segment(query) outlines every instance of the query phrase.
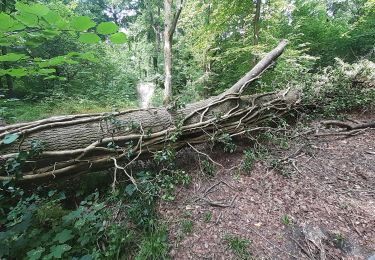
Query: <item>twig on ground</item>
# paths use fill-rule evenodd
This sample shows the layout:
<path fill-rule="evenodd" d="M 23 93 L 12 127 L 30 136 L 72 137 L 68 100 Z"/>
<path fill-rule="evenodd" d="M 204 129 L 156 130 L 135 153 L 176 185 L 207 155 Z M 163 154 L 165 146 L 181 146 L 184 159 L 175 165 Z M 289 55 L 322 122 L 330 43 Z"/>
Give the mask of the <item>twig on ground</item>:
<path fill-rule="evenodd" d="M 375 122 L 374 122 L 361 123 L 353 124 L 346 122 L 335 120 L 329 120 L 325 121 L 322 121 L 322 124 L 326 126 L 326 127 L 335 126 L 342 128 L 346 128 L 346 130 L 355 130 L 369 128 L 375 128 Z"/>
<path fill-rule="evenodd" d="M 215 223 L 216 226 L 220 221 L 222 216 L 222 212 L 221 211 Z"/>
<path fill-rule="evenodd" d="M 235 200 L 238 196 L 237 194 L 236 194 L 229 203 L 225 203 L 224 201 L 213 201 L 204 197 L 202 197 L 198 198 L 208 203 L 209 205 L 217 207 L 224 207 L 222 208 L 228 207 L 232 207 Z"/>
<path fill-rule="evenodd" d="M 369 129 L 370 128 L 365 128 L 367 129 L 356 130 L 340 132 L 326 133 L 318 133 L 314 135 L 318 137 L 327 136 L 339 136 L 344 135 L 352 137 L 352 136 L 356 136 L 360 134 L 365 132 L 365 131 Z"/>
<path fill-rule="evenodd" d="M 292 237 L 291 238 L 297 245 L 302 251 L 304 253 L 307 255 L 309 259 L 315 259 L 310 255 L 312 254 L 297 241 L 297 240 Z"/>
<path fill-rule="evenodd" d="M 296 164 L 295 160 L 292 160 L 292 165 L 297 172 L 302 175 L 302 173 L 296 165 Z"/>

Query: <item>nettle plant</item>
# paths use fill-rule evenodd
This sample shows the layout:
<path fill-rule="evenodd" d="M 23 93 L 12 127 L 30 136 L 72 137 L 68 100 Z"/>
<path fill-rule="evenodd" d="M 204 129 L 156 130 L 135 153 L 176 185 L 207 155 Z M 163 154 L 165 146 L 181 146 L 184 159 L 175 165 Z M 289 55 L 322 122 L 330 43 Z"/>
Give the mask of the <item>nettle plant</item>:
<path fill-rule="evenodd" d="M 0 76 L 9 75 L 17 78 L 27 76 L 42 76 L 46 79 L 63 79 L 56 75 L 56 66 L 67 64 L 75 64 L 85 61 L 96 62 L 95 54 L 91 52 L 70 52 L 65 55 L 53 57 L 48 59 L 40 57 L 35 57 L 32 53 L 32 49 L 64 33 L 76 37 L 78 41 L 84 44 L 94 44 L 103 41 L 107 41 L 116 44 L 123 44 L 127 42 L 127 36 L 122 32 L 118 32 L 119 28 L 114 22 L 102 22 L 98 24 L 87 16 L 80 16 L 62 17 L 58 12 L 51 10 L 46 6 L 38 3 L 28 4 L 16 2 L 15 7 L 15 12 L 10 13 L 0 12 L 0 46 L 3 50 L 0 59 L 0 63 L 6 64 L 0 71 Z"/>

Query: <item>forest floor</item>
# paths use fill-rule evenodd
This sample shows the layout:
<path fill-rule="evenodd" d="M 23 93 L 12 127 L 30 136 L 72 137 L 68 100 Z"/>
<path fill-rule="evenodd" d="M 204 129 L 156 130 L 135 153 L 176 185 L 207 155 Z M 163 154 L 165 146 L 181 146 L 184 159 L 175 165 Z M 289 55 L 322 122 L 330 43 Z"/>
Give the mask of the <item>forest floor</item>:
<path fill-rule="evenodd" d="M 159 207 L 162 217 L 169 227 L 169 240 L 172 245 L 170 255 L 172 259 L 366 259 L 375 254 L 375 129 L 364 130 L 355 136 L 329 135 L 336 129 L 326 129 L 320 125 L 319 121 L 313 121 L 303 127 L 296 128 L 286 141 L 280 140 L 275 144 L 271 142 L 267 145 L 269 152 L 265 159 L 257 159 L 248 174 L 239 172 L 238 167 L 243 161 L 243 151 L 252 147 L 248 141 L 237 140 L 237 151 L 231 154 L 225 153 L 221 150 L 202 146 L 197 148 L 225 167 L 215 166 L 216 172 L 214 176 L 203 174 L 198 165 L 197 155 L 194 151 L 187 149 L 180 152 L 180 161 L 194 178 L 190 187 L 180 187 L 176 192 L 176 200 L 172 202 L 160 202 Z M 367 114 L 350 115 L 351 119 L 362 121 L 375 120 L 375 116 Z"/>

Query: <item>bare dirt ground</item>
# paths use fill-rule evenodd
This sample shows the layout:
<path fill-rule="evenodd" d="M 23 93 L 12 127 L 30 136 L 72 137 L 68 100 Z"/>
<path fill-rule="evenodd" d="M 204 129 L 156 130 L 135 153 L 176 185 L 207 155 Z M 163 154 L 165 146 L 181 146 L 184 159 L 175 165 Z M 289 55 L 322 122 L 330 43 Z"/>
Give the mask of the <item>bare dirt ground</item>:
<path fill-rule="evenodd" d="M 225 168 L 215 166 L 215 175 L 211 177 L 202 173 L 198 165 L 197 154 L 192 151 L 184 151 L 181 159 L 193 177 L 192 185 L 179 188 L 174 202 L 161 202 L 159 207 L 162 217 L 169 227 L 170 255 L 172 259 L 372 259 L 375 254 L 375 129 L 361 131 L 355 136 L 328 135 L 316 136 L 322 134 L 331 133 L 336 130 L 322 128 L 318 122 L 312 122 L 307 127 L 296 129 L 284 145 L 267 144 L 271 154 L 264 160 L 257 160 L 253 165 L 250 173 L 241 173 L 236 166 L 240 165 L 243 158 L 243 150 L 252 148 L 251 144 L 244 140 L 237 140 L 237 151 L 231 154 L 225 153 L 218 149 L 211 150 L 206 147 L 198 147 Z M 362 121 L 375 120 L 375 115 L 359 116 L 350 116 Z M 240 242 L 235 241 L 250 241 L 248 245 Z"/>

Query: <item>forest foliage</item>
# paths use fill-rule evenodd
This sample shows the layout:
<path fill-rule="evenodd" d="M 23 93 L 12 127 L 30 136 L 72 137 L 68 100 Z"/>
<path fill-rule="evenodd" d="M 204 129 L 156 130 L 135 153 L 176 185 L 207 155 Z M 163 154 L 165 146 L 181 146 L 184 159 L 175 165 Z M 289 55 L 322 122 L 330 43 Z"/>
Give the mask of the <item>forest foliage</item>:
<path fill-rule="evenodd" d="M 59 114 L 120 109 L 137 106 L 136 84 L 140 82 L 154 82 L 158 85 L 153 105 L 160 104 L 163 81 L 163 53 L 160 41 L 163 29 L 163 4 L 161 0 L 135 1 L 106 0 L 84 1 L 25 1 L 3 0 L 1 17 L 0 40 L 2 50 L 0 75 L 1 79 L 0 94 L 17 99 L 1 101 L 1 116 L 10 122 L 46 116 L 46 111 Z M 218 93 L 227 88 L 251 68 L 255 59 L 271 49 L 282 37 L 289 40 L 288 48 L 276 67 L 256 84 L 254 91 L 266 91 L 301 84 L 301 74 L 309 78 L 310 73 L 319 72 L 322 68 L 334 65 L 336 57 L 350 64 L 362 58 L 374 59 L 374 1 L 367 0 L 345 1 L 290 1 L 283 0 L 261 3 L 259 42 L 254 46 L 254 13 L 255 3 L 240 1 L 185 1 L 173 41 L 173 92 L 185 101 L 193 101 Z M 34 115 L 28 110 L 31 106 L 37 111 Z"/>
<path fill-rule="evenodd" d="M 375 0 L 285 0 L 265 1 L 219 0 L 184 0 L 173 40 L 173 55 L 172 86 L 175 105 L 196 101 L 223 92 L 253 67 L 257 60 L 284 38 L 289 41 L 286 51 L 262 78 L 253 84 L 248 92 L 257 93 L 272 91 L 290 87 L 303 89 L 303 102 L 326 116 L 334 116 L 340 111 L 375 106 Z M 162 36 L 164 27 L 163 0 L 1 0 L 0 27 L 0 119 L 7 123 L 43 118 L 51 115 L 93 112 L 108 112 L 137 107 L 136 85 L 141 82 L 153 82 L 157 87 L 151 104 L 158 107 L 162 102 L 164 76 Z M 124 182 L 112 191 L 102 176 L 84 179 L 70 190 L 62 191 L 56 187 L 29 191 L 5 183 L 0 190 L 0 258 L 25 259 L 119 259 L 125 256 L 140 259 L 163 259 L 168 253 L 167 227 L 158 221 L 155 205 L 157 199 L 173 200 L 173 191 L 176 185 L 189 185 L 189 176 L 174 164 L 175 152 L 167 149 L 154 155 L 155 171 L 142 171 L 136 174 L 140 192 L 131 184 Z M 203 161 L 203 171 L 213 174 L 213 167 L 209 161 Z M 247 169 L 256 156 L 249 151 Z M 226 145 L 234 149 L 231 140 L 225 140 Z"/>

